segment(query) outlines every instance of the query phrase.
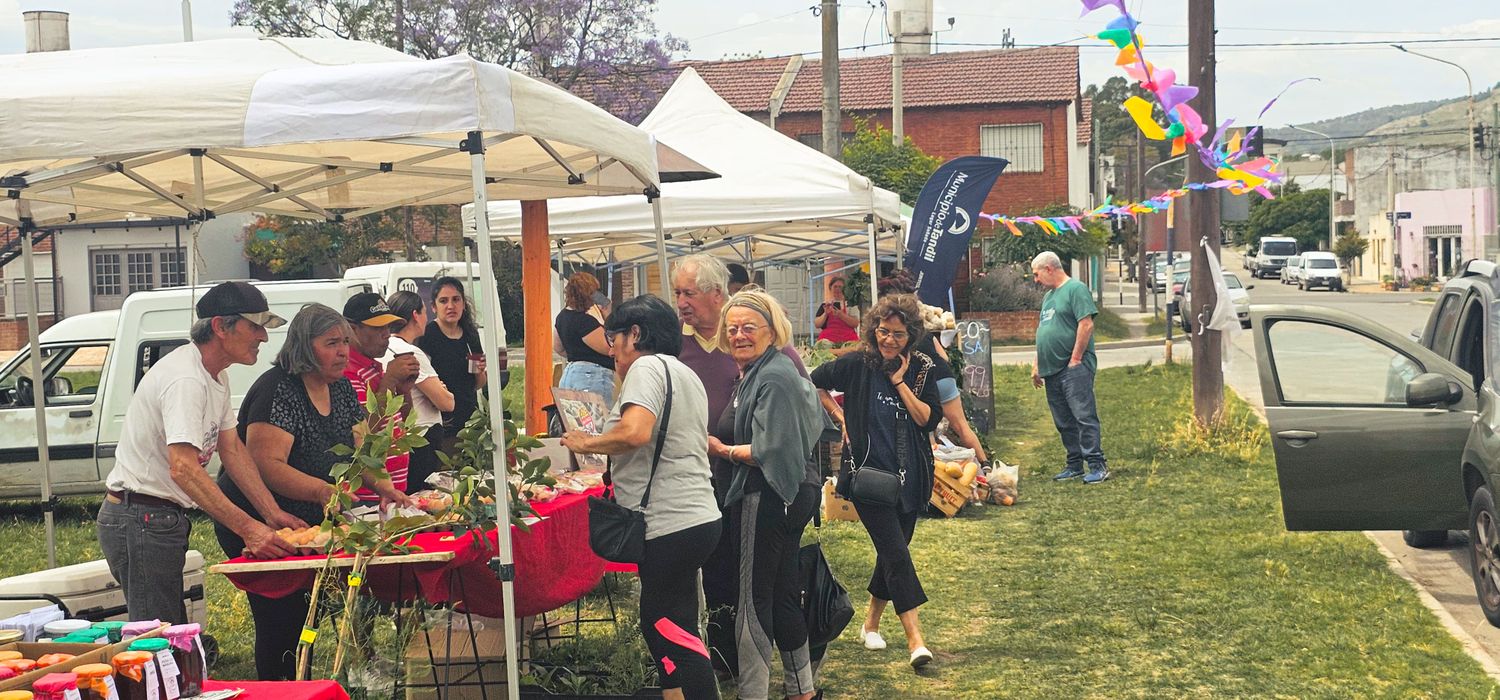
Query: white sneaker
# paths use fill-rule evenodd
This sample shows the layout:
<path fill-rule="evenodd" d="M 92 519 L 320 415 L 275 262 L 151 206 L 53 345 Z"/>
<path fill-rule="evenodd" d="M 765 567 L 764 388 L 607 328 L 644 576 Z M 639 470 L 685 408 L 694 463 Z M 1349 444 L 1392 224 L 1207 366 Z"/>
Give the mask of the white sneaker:
<path fill-rule="evenodd" d="M 933 654 L 924 646 L 920 646 L 910 654 L 910 663 L 913 668 L 920 668 L 930 663 L 933 659 Z"/>
<path fill-rule="evenodd" d="M 871 650 L 884 650 L 887 646 L 886 642 L 878 631 L 870 631 L 861 628 L 861 637 L 865 648 Z"/>

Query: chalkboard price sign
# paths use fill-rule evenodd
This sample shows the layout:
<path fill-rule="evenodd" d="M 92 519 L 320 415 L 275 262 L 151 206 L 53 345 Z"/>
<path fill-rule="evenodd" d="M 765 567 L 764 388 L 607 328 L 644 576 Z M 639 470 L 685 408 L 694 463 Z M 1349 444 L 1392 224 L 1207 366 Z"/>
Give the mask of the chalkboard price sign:
<path fill-rule="evenodd" d="M 993 390 L 993 371 L 991 330 L 988 321 L 964 319 L 956 324 L 955 340 L 963 356 L 964 362 L 962 382 L 963 392 L 969 399 L 966 403 L 971 407 L 970 420 L 977 434 L 986 435 L 993 429 L 995 409 Z"/>

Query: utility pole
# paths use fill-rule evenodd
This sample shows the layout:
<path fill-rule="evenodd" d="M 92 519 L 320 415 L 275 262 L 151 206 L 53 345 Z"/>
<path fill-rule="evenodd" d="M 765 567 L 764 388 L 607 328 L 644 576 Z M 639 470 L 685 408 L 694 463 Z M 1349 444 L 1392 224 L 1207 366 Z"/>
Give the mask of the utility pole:
<path fill-rule="evenodd" d="M 396 49 L 401 52 L 405 51 L 404 31 L 406 25 L 404 7 L 405 3 L 404 0 L 396 0 L 395 5 L 394 17 L 396 34 Z"/>
<path fill-rule="evenodd" d="M 902 145 L 904 138 L 903 85 L 904 52 L 901 46 L 902 36 L 902 17 L 905 11 L 897 10 L 891 14 L 892 50 L 892 128 L 893 144 L 898 147 Z"/>
<path fill-rule="evenodd" d="M 1392 147 L 1387 165 L 1388 205 L 1388 210 L 1391 251 L 1391 276 L 1393 281 L 1399 281 L 1398 259 L 1399 241 L 1395 211 L 1396 183 L 1396 173 L 1395 169 L 1396 157 L 1395 147 Z M 1381 262 L 1385 262 L 1383 254 Z"/>
<path fill-rule="evenodd" d="M 822 86 L 823 92 L 822 115 L 822 133 L 823 153 L 836 159 L 841 159 L 841 118 L 839 107 L 838 5 L 836 0 L 821 0 L 822 40 Z"/>
<path fill-rule="evenodd" d="M 1138 303 L 1138 313 L 1145 313 L 1149 268 L 1147 262 L 1148 249 L 1146 232 L 1141 222 L 1141 215 L 1135 215 L 1133 221 L 1138 240 L 1137 271 Z M 1145 198 L 1144 164 L 1145 152 L 1143 134 L 1136 128 L 1135 139 L 1135 148 L 1133 154 L 1133 177 L 1136 202 L 1142 202 Z"/>
<path fill-rule="evenodd" d="M 1219 256 L 1220 246 L 1218 191 L 1209 189 L 1190 192 L 1189 196 L 1188 250 L 1193 250 L 1190 282 L 1194 297 L 1191 311 L 1194 331 L 1190 336 L 1193 353 L 1193 388 L 1194 416 L 1200 426 L 1212 426 L 1222 418 L 1224 400 L 1223 351 L 1220 331 L 1207 329 L 1203 312 L 1215 308 L 1219 281 L 1213 279 L 1207 261 L 1207 254 Z M 1216 95 L 1215 10 L 1213 0 L 1190 0 L 1188 7 L 1190 84 L 1198 86 L 1197 109 L 1205 124 L 1216 124 Z M 1188 157 L 1188 182 L 1205 182 L 1213 180 L 1215 175 L 1198 157 Z"/>
<path fill-rule="evenodd" d="M 193 26 L 191 6 L 191 0 L 182 0 L 181 5 L 181 14 L 184 42 L 190 42 L 194 41 L 193 34 Z"/>

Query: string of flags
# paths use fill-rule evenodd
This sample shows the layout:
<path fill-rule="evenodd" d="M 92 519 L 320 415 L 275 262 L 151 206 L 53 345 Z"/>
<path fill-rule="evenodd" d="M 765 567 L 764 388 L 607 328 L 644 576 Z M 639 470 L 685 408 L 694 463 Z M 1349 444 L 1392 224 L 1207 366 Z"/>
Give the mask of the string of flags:
<path fill-rule="evenodd" d="M 1057 217 L 1023 216 L 1018 217 L 981 213 L 980 217 L 1006 227 L 1015 236 L 1023 235 L 1017 224 L 1032 224 L 1055 236 L 1065 230 L 1081 231 L 1085 220 L 1156 213 L 1167 210 L 1172 201 L 1193 191 L 1224 188 L 1236 196 L 1253 192 L 1267 199 L 1275 198 L 1267 185 L 1281 182 L 1278 159 L 1248 152 L 1248 146 L 1260 126 L 1246 132 L 1229 130 L 1234 122 L 1231 118 L 1218 126 L 1207 144 L 1208 126 L 1187 102 L 1198 95 L 1198 87 L 1178 84 L 1175 70 L 1154 65 L 1144 56 L 1144 42 L 1137 29 L 1141 24 L 1127 11 L 1123 0 L 1081 0 L 1084 16 L 1102 7 L 1113 6 L 1119 13 L 1094 37 L 1112 44 L 1118 51 L 1115 63 L 1154 99 L 1150 101 L 1134 94 L 1121 104 L 1145 138 L 1158 141 L 1171 139 L 1171 155 L 1175 157 L 1192 151 L 1218 179 L 1213 181 L 1189 183 L 1180 188 L 1168 190 L 1141 202 L 1113 204 L 1109 199 L 1095 209 L 1076 215 Z M 1259 112 L 1261 117 L 1293 84 L 1317 78 L 1302 78 L 1289 84 Z M 1154 115 L 1158 107 L 1168 120 L 1164 127 Z"/>

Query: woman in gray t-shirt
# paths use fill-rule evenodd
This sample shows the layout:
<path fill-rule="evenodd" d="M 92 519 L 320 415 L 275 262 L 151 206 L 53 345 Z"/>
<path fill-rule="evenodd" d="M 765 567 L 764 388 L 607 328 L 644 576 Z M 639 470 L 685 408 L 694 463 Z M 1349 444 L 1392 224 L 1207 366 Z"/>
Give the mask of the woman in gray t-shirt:
<path fill-rule="evenodd" d="M 659 298 L 647 295 L 623 303 L 606 321 L 605 337 L 623 387 L 601 435 L 570 432 L 563 436 L 563 445 L 574 452 L 612 455 L 611 475 L 618 504 L 639 510 L 649 481 L 652 487 L 646 509 L 646 544 L 644 561 L 639 565 L 641 629 L 667 697 L 718 698 L 718 690 L 705 645 L 697 633 L 698 574 L 720 537 L 720 515 L 712 489 L 707 451 L 707 397 L 699 378 L 677 359 L 683 336 L 674 310 Z M 658 429 L 666 431 L 661 456 L 652 472 Z M 668 425 L 658 424 L 670 401 Z"/>

